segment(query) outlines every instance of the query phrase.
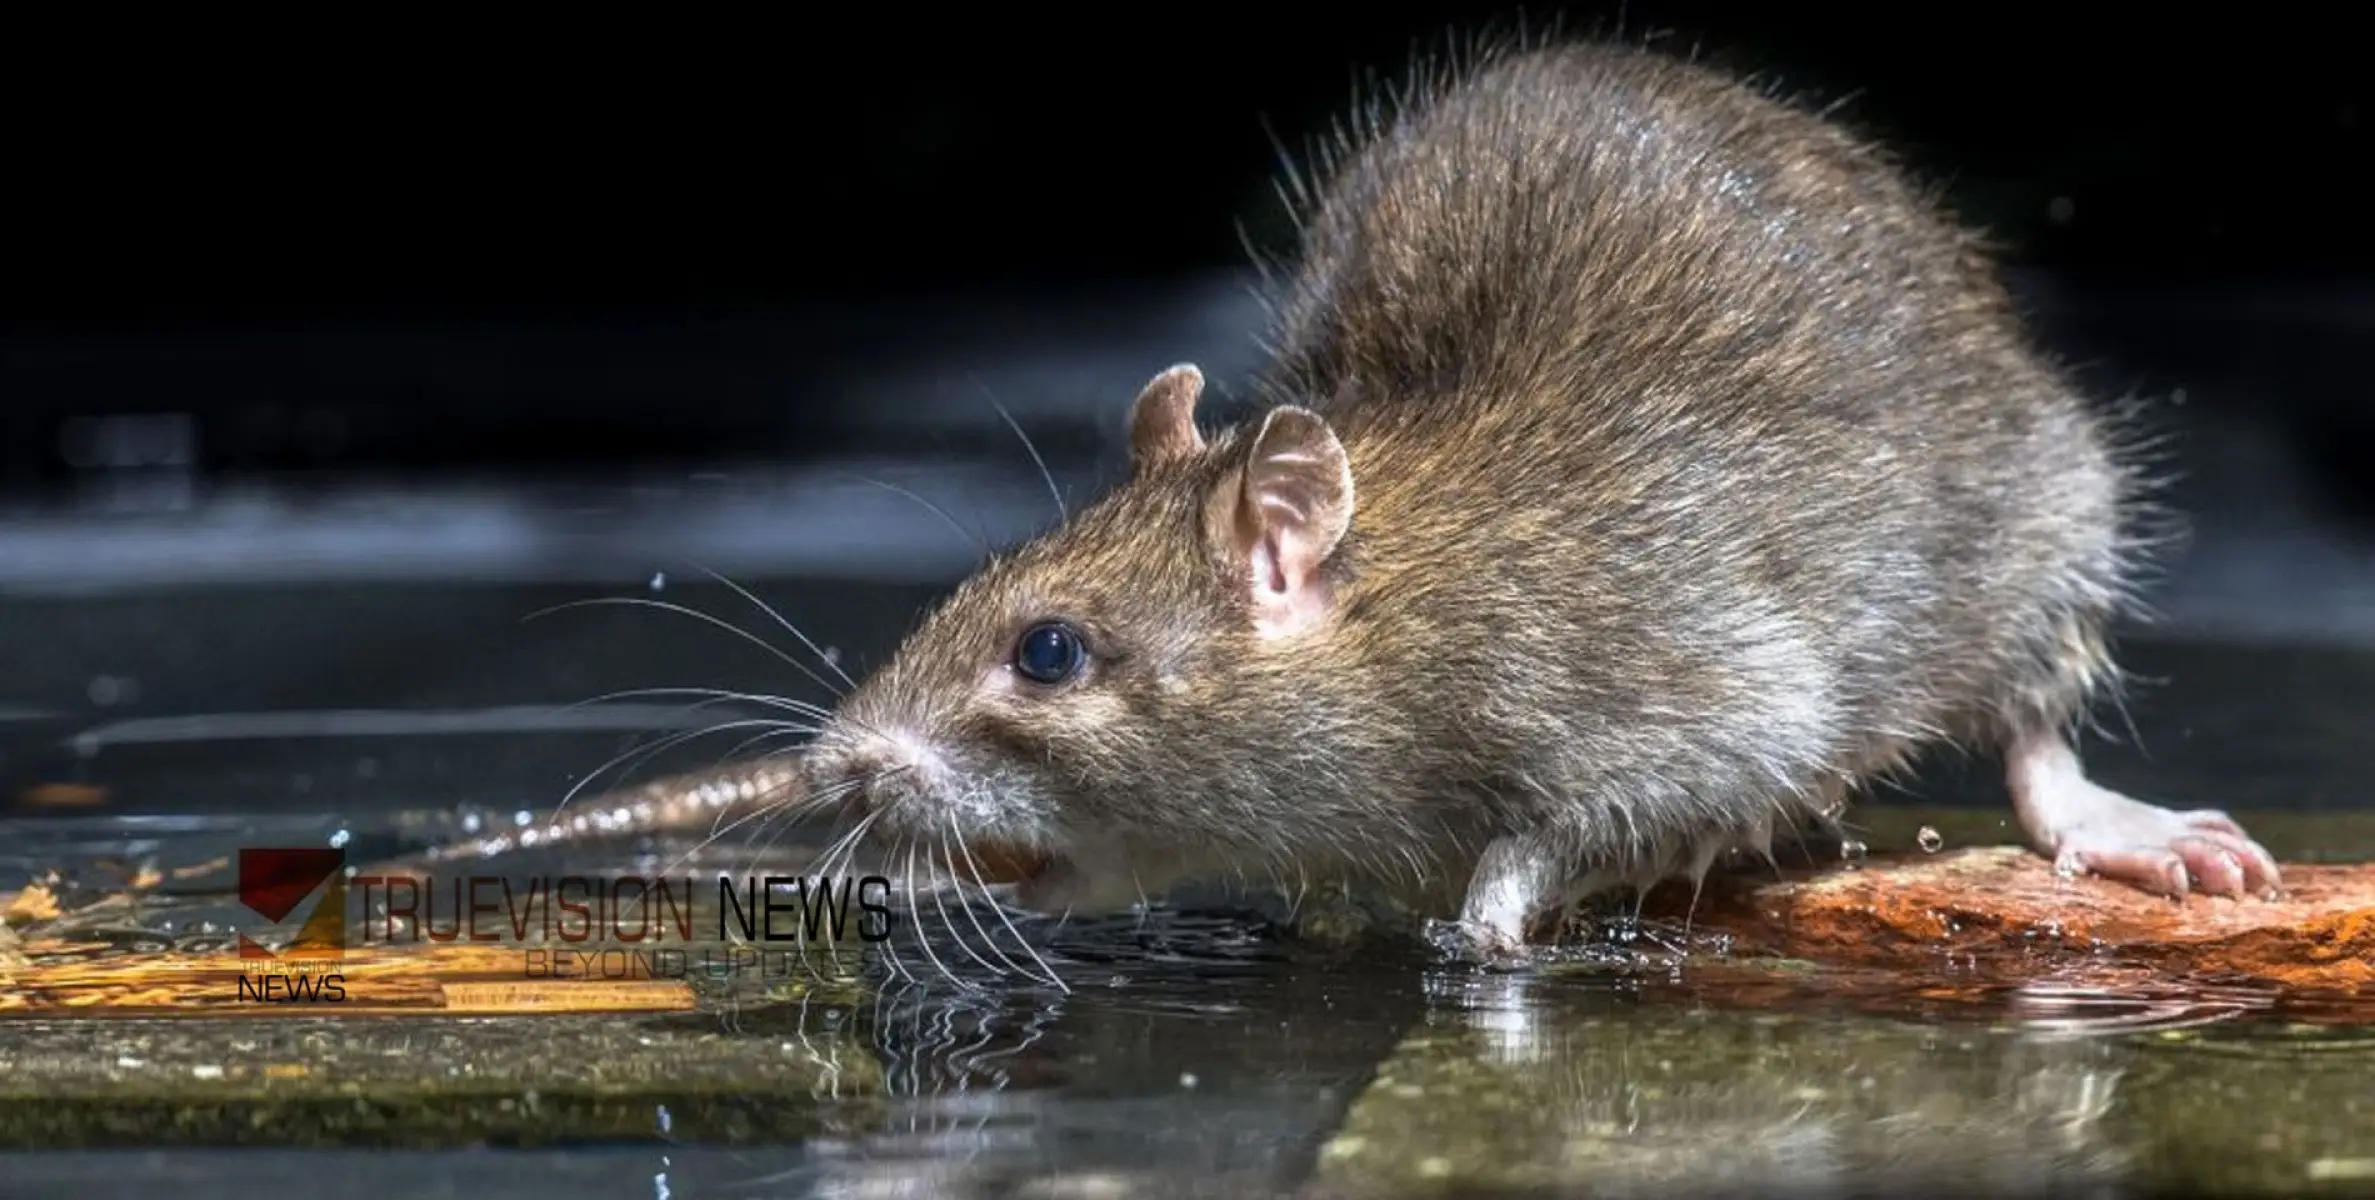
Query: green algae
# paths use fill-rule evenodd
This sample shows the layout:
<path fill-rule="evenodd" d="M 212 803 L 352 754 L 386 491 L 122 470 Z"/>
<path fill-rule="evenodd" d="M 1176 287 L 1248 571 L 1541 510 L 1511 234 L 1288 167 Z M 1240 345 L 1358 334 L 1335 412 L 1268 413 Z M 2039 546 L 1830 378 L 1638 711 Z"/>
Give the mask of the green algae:
<path fill-rule="evenodd" d="M 2018 1026 L 1940 1026 L 1645 1006 L 1592 1014 L 1547 1004 L 1522 1021 L 1423 1029 L 1404 1040 L 1319 1154 L 1319 1181 L 1337 1193 L 1395 1197 L 1581 1191 L 1596 1195 L 1785 1194 L 1844 1187 L 2016 1195 L 2088 1187 L 2308 1195 L 2363 1190 L 2375 1147 L 2375 1031 L 2154 1031 L 2108 1037 L 2049 1037 Z"/>
<path fill-rule="evenodd" d="M 849 1006 L 817 1004 L 765 1036 L 737 1035 L 717 1012 L 660 1017 L 304 1018 L 129 1020 L 19 1020 L 0 1027 L 0 1149 L 138 1145 L 433 1146 L 658 1138 L 672 1125 L 698 1129 L 705 1141 L 778 1141 L 843 1133 L 866 1122 L 883 1093 L 882 1071 Z"/>

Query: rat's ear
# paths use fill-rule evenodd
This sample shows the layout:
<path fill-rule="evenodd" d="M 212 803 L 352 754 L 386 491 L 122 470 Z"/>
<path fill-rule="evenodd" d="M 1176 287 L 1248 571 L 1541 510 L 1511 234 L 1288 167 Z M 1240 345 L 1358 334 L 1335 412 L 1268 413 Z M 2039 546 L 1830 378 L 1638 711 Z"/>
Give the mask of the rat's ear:
<path fill-rule="evenodd" d="M 1248 447 L 1234 502 L 1229 506 L 1232 558 L 1246 574 L 1258 630 L 1265 636 L 1281 636 L 1307 630 L 1324 616 L 1331 593 L 1323 567 L 1349 528 L 1354 507 L 1354 484 L 1349 458 L 1335 433 L 1318 413 L 1287 405 L 1268 411 Z"/>
<path fill-rule="evenodd" d="M 1194 411 L 1205 381 L 1199 369 L 1191 364 L 1178 364 L 1155 376 L 1135 399 L 1130 420 L 1131 458 L 1134 470 L 1142 470 L 1155 463 L 1199 453 L 1205 446 L 1194 420 Z"/>

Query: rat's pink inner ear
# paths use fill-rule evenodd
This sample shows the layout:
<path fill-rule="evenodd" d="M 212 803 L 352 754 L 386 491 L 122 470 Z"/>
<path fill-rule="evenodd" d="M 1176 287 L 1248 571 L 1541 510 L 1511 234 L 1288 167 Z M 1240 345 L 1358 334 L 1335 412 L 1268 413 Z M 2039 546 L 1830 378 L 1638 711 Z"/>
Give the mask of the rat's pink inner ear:
<path fill-rule="evenodd" d="M 1237 550 L 1246 568 L 1257 623 L 1263 634 L 1278 635 L 1304 630 L 1325 616 L 1329 593 L 1323 566 L 1350 527 L 1355 493 L 1349 459 L 1333 430 L 1317 413 L 1290 405 L 1269 411 L 1249 447 L 1236 507 Z"/>
<path fill-rule="evenodd" d="M 1205 444 L 1194 420 L 1194 411 L 1205 382 L 1199 369 L 1191 364 L 1178 364 L 1155 376 L 1142 390 L 1134 402 L 1131 417 L 1131 457 L 1134 469 L 1141 470 L 1153 464 L 1202 452 Z"/>

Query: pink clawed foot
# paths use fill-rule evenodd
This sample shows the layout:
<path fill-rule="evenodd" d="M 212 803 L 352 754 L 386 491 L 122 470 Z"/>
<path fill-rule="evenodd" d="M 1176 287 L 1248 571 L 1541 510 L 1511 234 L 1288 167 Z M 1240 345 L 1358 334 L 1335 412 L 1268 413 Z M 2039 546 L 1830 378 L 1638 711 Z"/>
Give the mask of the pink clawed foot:
<path fill-rule="evenodd" d="M 2105 815 L 2063 831 L 2051 847 L 2058 868 L 2068 871 L 2084 870 L 2158 893 L 2182 897 L 2197 888 L 2206 894 L 2232 896 L 2251 894 L 2272 897 L 2281 890 L 2280 872 L 2272 857 L 2226 816 L 2210 809 L 2179 813 L 2112 794 L 2111 798 L 2135 808 Z"/>
<path fill-rule="evenodd" d="M 2058 869 L 2072 874 L 2084 870 L 2152 893 L 2181 897 L 2196 889 L 2211 895 L 2276 897 L 2282 885 L 2276 860 L 2227 815 L 2213 810 L 2175 811 L 2130 798 L 2087 780 L 2067 743 L 2053 737 L 2017 745 L 2008 757 L 2007 778 L 2020 821 L 2034 847 L 2053 858 Z"/>

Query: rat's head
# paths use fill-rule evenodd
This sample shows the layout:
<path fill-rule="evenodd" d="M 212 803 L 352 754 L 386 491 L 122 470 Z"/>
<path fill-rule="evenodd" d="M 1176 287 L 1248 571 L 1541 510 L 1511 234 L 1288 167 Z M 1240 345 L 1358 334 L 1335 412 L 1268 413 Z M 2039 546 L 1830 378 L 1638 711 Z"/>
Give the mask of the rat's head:
<path fill-rule="evenodd" d="M 1314 412 L 1285 406 L 1208 441 L 1193 422 L 1203 376 L 1185 364 L 1154 377 L 1132 407 L 1130 479 L 1053 531 L 993 559 L 924 618 L 888 663 L 847 696 L 807 753 L 816 792 L 872 819 L 870 837 L 918 839 L 927 854 L 960 844 L 1009 848 L 1045 868 L 1096 846 L 1190 846 L 1215 836 L 1215 821 L 1248 819 L 1204 803 L 1209 796 L 1275 788 L 1262 774 L 1298 736 L 1293 719 L 1270 701 L 1312 673 L 1309 656 L 1329 637 L 1353 507 L 1351 464 L 1334 431 Z"/>

